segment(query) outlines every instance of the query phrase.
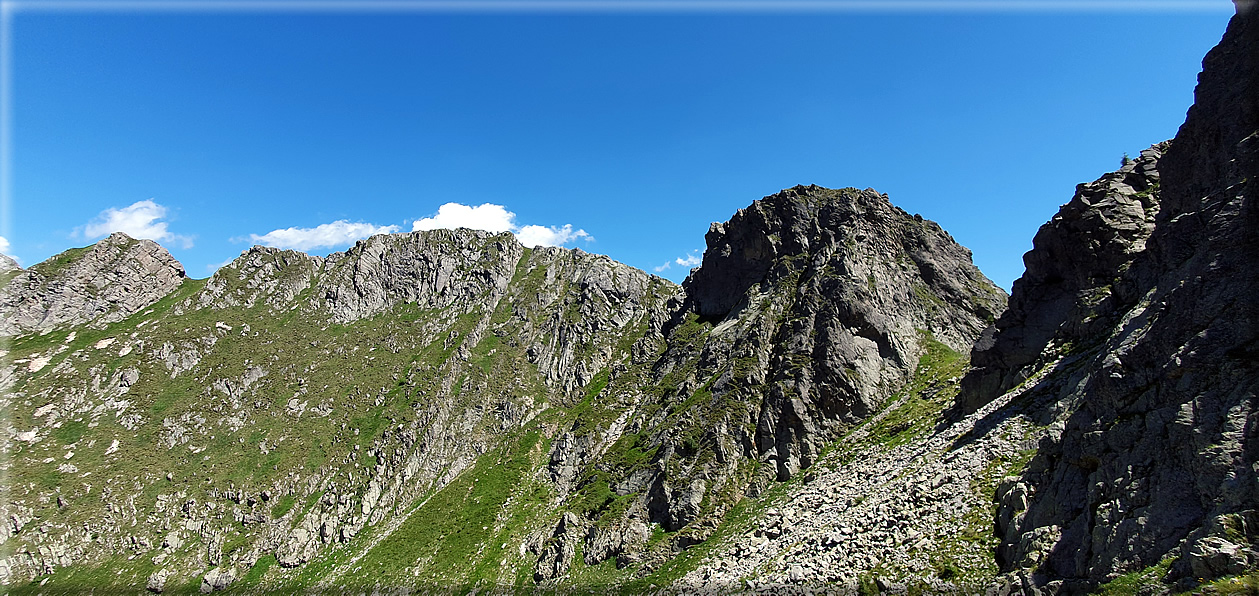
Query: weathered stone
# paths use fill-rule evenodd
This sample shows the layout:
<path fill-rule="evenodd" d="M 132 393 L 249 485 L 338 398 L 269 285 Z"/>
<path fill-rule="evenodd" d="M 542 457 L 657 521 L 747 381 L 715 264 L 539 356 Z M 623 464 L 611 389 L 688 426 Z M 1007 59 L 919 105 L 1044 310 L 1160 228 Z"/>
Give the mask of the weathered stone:
<path fill-rule="evenodd" d="M 0 253 L 0 273 L 6 273 L 12 271 L 19 271 L 22 269 L 18 263 L 11 257 Z"/>
<path fill-rule="evenodd" d="M 226 589 L 232 583 L 236 580 L 235 572 L 230 569 L 216 567 L 207 572 L 203 577 L 199 590 L 203 594 Z"/>
<path fill-rule="evenodd" d="M 11 335 L 42 333 L 61 326 L 84 325 L 100 326 L 121 320 L 147 307 L 179 287 L 185 277 L 184 267 L 163 248 L 151 240 L 135 240 L 122 233 L 114 233 L 91 247 L 69 251 L 21 272 L 0 289 L 0 334 Z"/>
<path fill-rule="evenodd" d="M 171 574 L 169 570 L 165 569 L 159 569 L 159 570 L 150 575 L 146 583 L 146 589 L 151 592 L 158 593 L 162 593 L 165 587 L 167 580 Z"/>
<path fill-rule="evenodd" d="M 978 368 L 964 381 L 960 409 L 970 411 L 1044 366 L 1049 374 L 1031 380 L 1028 392 L 1039 397 L 1033 416 L 1062 425 L 1046 436 L 1019 482 L 1026 491 L 1006 490 L 1001 506 L 999 560 L 1004 571 L 1036 567 L 1042 585 L 1062 590 L 1086 589 L 1116 575 L 1154 565 L 1166 556 L 1180 554 L 1168 577 L 1215 577 L 1254 565 L 1239 545 L 1210 529 L 1215 521 L 1259 506 L 1258 452 L 1259 336 L 1259 212 L 1252 201 L 1259 178 L 1259 110 L 1259 19 L 1251 3 L 1241 3 L 1221 43 L 1207 55 L 1187 120 L 1171 143 L 1155 146 L 1117 172 L 1087 186 L 1038 234 L 1035 248 L 1027 256 L 1028 271 L 1014 288 L 1010 310 L 972 357 Z"/>

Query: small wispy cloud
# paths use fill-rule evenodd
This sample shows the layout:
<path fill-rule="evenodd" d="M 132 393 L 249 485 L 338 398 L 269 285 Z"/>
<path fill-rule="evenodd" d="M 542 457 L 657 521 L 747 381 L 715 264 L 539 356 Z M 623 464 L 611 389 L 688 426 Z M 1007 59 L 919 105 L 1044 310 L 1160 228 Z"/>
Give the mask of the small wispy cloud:
<path fill-rule="evenodd" d="M 690 268 L 696 267 L 702 263 L 702 254 L 695 254 L 699 251 L 691 251 L 685 256 L 677 258 L 671 261 L 667 261 L 661 265 L 653 268 L 655 272 L 659 273 L 668 270 L 675 264 L 683 267 Z"/>
<path fill-rule="evenodd" d="M 675 259 L 676 264 L 684 267 L 691 268 L 698 266 L 702 263 L 702 255 L 696 254 L 692 252 L 685 256 Z"/>
<path fill-rule="evenodd" d="M 594 241 L 593 237 L 582 229 L 574 229 L 570 223 L 562 226 L 518 225 L 515 220 L 516 214 L 499 205 L 487 203 L 476 206 L 470 206 L 452 202 L 441 205 L 435 215 L 415 221 L 412 227 L 413 231 L 466 228 L 498 233 L 511 231 L 524 246 L 562 246 L 579 240 Z"/>
<path fill-rule="evenodd" d="M 10 249 L 10 242 L 4 237 L 0 235 L 0 252 L 7 255 Z"/>
<path fill-rule="evenodd" d="M 159 242 L 177 242 L 185 249 L 193 247 L 193 237 L 172 233 L 168 228 L 166 207 L 149 199 L 120 208 L 112 207 L 104 210 L 88 223 L 75 229 L 72 236 L 81 235 L 89 239 L 103 237 L 115 232 L 122 232 L 133 238 L 153 240 Z"/>
<path fill-rule="evenodd" d="M 348 245 L 358 240 L 378 234 L 393 233 L 400 231 L 400 227 L 395 225 L 378 226 L 373 224 L 343 220 L 338 220 L 311 228 L 292 227 L 274 230 L 262 235 L 250 234 L 248 240 L 254 244 L 283 249 L 306 251 L 318 248 L 329 248 Z"/>

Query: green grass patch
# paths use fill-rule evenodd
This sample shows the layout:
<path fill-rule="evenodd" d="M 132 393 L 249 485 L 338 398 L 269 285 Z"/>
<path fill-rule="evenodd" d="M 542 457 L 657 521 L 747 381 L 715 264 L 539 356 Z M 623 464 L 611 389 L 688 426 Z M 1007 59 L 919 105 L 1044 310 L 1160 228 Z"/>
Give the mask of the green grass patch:
<path fill-rule="evenodd" d="M 906 401 L 896 409 L 888 413 L 871 428 L 870 435 L 872 439 L 882 444 L 892 447 L 911 441 L 931 429 L 938 420 L 940 412 L 953 403 L 958 390 L 957 380 L 966 373 L 969 359 L 934 339 L 928 332 L 919 330 L 919 343 L 923 350 L 913 376 L 904 389 L 891 399 L 895 400 L 904 397 Z"/>
<path fill-rule="evenodd" d="M 67 420 L 62 423 L 60 427 L 53 429 L 51 435 L 64 445 L 69 445 L 77 443 L 84 435 L 88 429 L 87 423 L 77 420 Z"/>
<path fill-rule="evenodd" d="M 547 513 L 548 491 L 538 491 L 530 475 L 535 464 L 535 454 L 540 454 L 543 440 L 537 430 L 529 430 L 503 448 L 493 450 L 480 457 L 474 465 L 433 495 L 389 536 L 381 541 L 360 561 L 355 570 L 337 583 L 357 586 L 386 585 L 500 585 L 513 583 L 515 579 L 502 576 L 502 561 L 513 555 L 513 550 L 501 548 L 501 544 L 517 543 L 524 536 L 529 518 Z M 500 516 L 505 511 L 510 512 L 504 524 Z"/>
<path fill-rule="evenodd" d="M 46 260 L 31 266 L 29 270 L 48 278 L 54 277 L 77 261 L 86 253 L 95 245 L 68 249 Z"/>
<path fill-rule="evenodd" d="M 277 519 L 282 517 L 290 511 L 298 500 L 292 495 L 287 494 L 280 497 L 271 509 L 271 516 Z"/>
<path fill-rule="evenodd" d="M 149 577 L 156 569 L 149 557 L 136 557 L 130 560 L 120 553 L 95 565 L 81 564 L 59 568 L 51 574 L 38 576 L 28 583 L 7 586 L 7 594 L 14 595 L 78 596 L 91 593 L 135 593 L 143 591 Z M 165 593 L 184 594 L 195 594 L 201 582 L 198 577 L 196 586 L 191 591 L 169 590 Z"/>
<path fill-rule="evenodd" d="M 244 591 L 248 588 L 260 586 L 268 571 L 277 564 L 277 558 L 273 555 L 269 554 L 259 558 L 249 570 L 241 579 L 230 587 L 232 591 Z"/>
<path fill-rule="evenodd" d="M 1214 595 L 1252 595 L 1259 594 L 1259 569 L 1243 575 L 1223 578 L 1208 582 L 1191 591 L 1195 594 Z"/>
<path fill-rule="evenodd" d="M 1175 558 L 1167 558 L 1156 565 L 1120 576 L 1109 582 L 1103 584 L 1093 591 L 1093 594 L 1108 596 L 1123 596 L 1141 593 L 1143 588 L 1157 588 L 1156 592 L 1161 592 L 1165 587 L 1161 581 L 1170 568 Z"/>

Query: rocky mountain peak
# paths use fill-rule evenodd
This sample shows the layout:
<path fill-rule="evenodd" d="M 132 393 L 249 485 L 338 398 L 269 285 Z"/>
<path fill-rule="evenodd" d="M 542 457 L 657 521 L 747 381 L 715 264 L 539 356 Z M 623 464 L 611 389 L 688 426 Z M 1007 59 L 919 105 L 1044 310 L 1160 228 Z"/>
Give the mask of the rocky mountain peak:
<path fill-rule="evenodd" d="M 0 254 L 0 274 L 7 273 L 13 271 L 20 271 L 22 268 L 13 258 L 3 254 Z"/>
<path fill-rule="evenodd" d="M 348 251 L 329 256 L 320 283 L 322 295 L 337 321 L 351 321 L 380 312 L 399 303 L 412 302 L 423 308 L 454 308 L 463 310 L 490 296 L 497 296 L 505 290 L 525 249 L 511 234 L 458 229 L 372 236 L 360 241 Z"/>
<path fill-rule="evenodd" d="M 34 332 L 45 332 L 62 325 L 102 325 L 121 320 L 141 310 L 178 288 L 185 278 L 184 267 L 158 244 L 148 239 L 134 239 L 121 232 L 117 232 L 91 246 L 65 251 L 20 273 L 0 290 L 0 333 L 11 335 Z"/>
<path fill-rule="evenodd" d="M 952 350 L 964 351 L 1004 306 L 1005 294 L 974 268 L 969 253 L 935 223 L 903 212 L 877 191 L 797 186 L 753 202 L 725 223 L 711 226 L 702 263 L 685 281 L 686 302 L 676 316 L 672 344 L 658 368 L 673 375 L 696 344 L 675 339 L 707 328 L 689 384 L 705 385 L 717 401 L 742 404 L 739 412 L 717 412 L 703 424 L 737 427 L 748 421 L 755 427 L 742 444 L 725 448 L 774 464 L 765 468 L 771 478 L 786 479 L 814 463 L 824 444 L 869 415 L 912 376 L 927 345 L 938 342 Z M 668 526 L 682 525 L 684 517 L 673 515 Z M 700 328 L 679 323 L 694 316 Z"/>
<path fill-rule="evenodd" d="M 1005 294 L 985 278 L 972 264 L 970 251 L 960 245 L 936 223 L 893 206 L 885 195 L 870 189 L 828 189 L 813 185 L 792 187 L 752 203 L 723 224 L 713 224 L 706 236 L 707 247 L 700 267 L 684 283 L 691 308 L 703 318 L 718 321 L 749 305 L 749 298 L 784 280 L 832 280 L 845 297 L 836 301 L 844 303 L 880 302 L 890 315 L 899 309 L 918 310 L 920 327 L 937 335 L 956 349 L 966 349 L 977 330 L 962 324 L 967 331 L 953 334 L 957 321 L 934 308 L 940 302 L 958 306 L 980 320 L 992 320 L 1004 307 Z"/>
<path fill-rule="evenodd" d="M 778 259 L 809 254 L 812 245 L 828 241 L 833 245 L 836 240 L 863 241 L 867 238 L 857 228 L 863 215 L 870 213 L 886 216 L 894 211 L 886 197 L 871 190 L 842 189 L 833 190 L 811 185 L 792 187 L 754 202 L 748 208 L 738 210 L 727 223 L 713 223 L 705 238 L 707 246 L 702 265 L 686 281 L 685 286 L 697 312 L 705 318 L 720 319 L 727 315 L 752 285 L 762 282 Z"/>

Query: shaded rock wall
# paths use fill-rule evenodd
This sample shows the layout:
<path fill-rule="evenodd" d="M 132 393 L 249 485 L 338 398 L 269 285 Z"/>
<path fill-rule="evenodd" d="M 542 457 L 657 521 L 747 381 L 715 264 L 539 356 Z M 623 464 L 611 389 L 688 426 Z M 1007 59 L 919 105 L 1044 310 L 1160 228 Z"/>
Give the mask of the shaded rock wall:
<path fill-rule="evenodd" d="M 1024 256 L 1026 271 L 1014 284 L 1008 308 L 973 348 L 971 359 L 974 369 L 963 381 L 964 408 L 971 412 L 1027 379 L 1064 349 L 1077 349 L 1097 342 L 1099 337 L 1113 328 L 1120 313 L 1130 307 L 1138 292 L 1133 280 L 1123 277 L 1135 258 L 1145 250 L 1161 201 L 1159 162 L 1171 143 L 1163 142 L 1141 152 L 1140 156 L 1094 182 L 1079 185 L 1073 198 L 1039 230 L 1033 241 L 1033 249 Z"/>
<path fill-rule="evenodd" d="M 1036 346 L 1063 340 L 1076 344 L 1069 363 L 1035 388 L 1052 402 L 1046 415 L 1059 418 L 1024 474 L 1001 493 L 998 560 L 1004 570 L 1036 570 L 1035 583 L 1073 592 L 1174 556 L 1170 579 L 1213 578 L 1258 564 L 1254 543 L 1253 511 L 1259 507 L 1259 305 L 1254 298 L 1259 292 L 1259 215 L 1254 200 L 1259 127 L 1259 22 L 1250 4 L 1240 4 L 1221 43 L 1207 55 L 1187 120 L 1157 164 L 1160 208 L 1142 251 L 1137 227 L 1091 204 L 1082 213 L 1098 223 L 1054 239 L 1067 217 L 1055 218 L 1038 236 L 1023 282 L 1015 286 L 1011 313 L 1003 318 L 991 343 L 978 345 L 974 359 L 983 367 L 968 377 L 960 404 L 973 409 L 1026 375 L 1027 367 L 1054 355 Z M 1113 276 L 1112 290 L 1098 308 L 1087 297 L 1098 282 L 1064 275 L 1054 284 L 1055 262 L 1070 258 L 1073 245 L 1097 269 L 1091 280 Z M 1066 272 L 1093 274 L 1087 263 L 1071 265 Z M 1108 192 L 1120 206 L 1128 192 Z M 1099 236 L 1123 241 L 1094 242 Z"/>

